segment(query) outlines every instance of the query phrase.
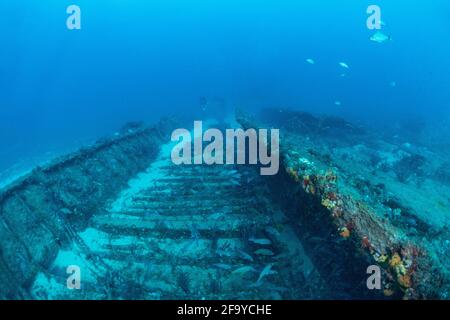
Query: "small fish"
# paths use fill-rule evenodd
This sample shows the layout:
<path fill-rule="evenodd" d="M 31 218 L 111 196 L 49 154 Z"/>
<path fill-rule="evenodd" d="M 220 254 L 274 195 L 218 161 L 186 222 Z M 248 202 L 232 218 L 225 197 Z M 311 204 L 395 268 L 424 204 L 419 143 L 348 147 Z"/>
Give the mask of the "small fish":
<path fill-rule="evenodd" d="M 346 69 L 350 69 L 349 68 L 348 64 L 344 62 L 340 62 L 339 65 L 344 68 Z"/>
<path fill-rule="evenodd" d="M 233 257 L 233 253 L 232 252 L 221 249 L 217 249 L 215 253 L 221 257 Z"/>
<path fill-rule="evenodd" d="M 410 148 L 412 147 L 412 144 L 408 142 L 407 142 L 403 143 L 403 145 L 404 147 L 409 149 Z"/>
<path fill-rule="evenodd" d="M 316 62 L 312 59 L 306 59 L 306 62 L 312 65 L 316 64 L 314 63 Z"/>
<path fill-rule="evenodd" d="M 275 228 L 270 226 L 265 228 L 265 231 L 271 235 L 275 236 L 277 237 L 281 235 L 279 231 Z"/>
<path fill-rule="evenodd" d="M 241 185 L 240 181 L 236 180 L 232 179 L 234 180 L 231 180 L 231 184 L 234 186 L 239 186 L 237 187 L 241 186 Z"/>
<path fill-rule="evenodd" d="M 252 256 L 251 256 L 247 253 L 241 250 L 238 250 L 238 252 L 241 258 L 246 259 L 244 260 L 252 261 L 254 260 Z"/>
<path fill-rule="evenodd" d="M 247 177 L 246 180 L 246 184 L 248 184 L 252 183 L 255 179 L 255 177 Z"/>
<path fill-rule="evenodd" d="M 272 263 L 273 264 L 268 264 L 261 272 L 257 281 L 257 283 L 259 283 L 267 276 L 272 274 L 276 274 L 277 272 L 272 270 L 272 268 L 274 264 Z"/>
<path fill-rule="evenodd" d="M 223 171 L 223 175 L 231 176 L 234 175 L 238 174 L 238 171 L 233 169 L 234 170 L 231 170 Z"/>
<path fill-rule="evenodd" d="M 387 41 L 391 40 L 391 36 L 388 36 L 379 31 L 378 30 L 375 34 L 370 37 L 370 40 L 374 42 L 381 43 L 383 43 Z"/>
<path fill-rule="evenodd" d="M 271 240 L 263 238 L 258 239 L 253 237 L 249 239 L 249 241 L 255 243 L 255 244 L 264 245 L 270 245 L 272 244 Z"/>
<path fill-rule="evenodd" d="M 271 291 L 282 292 L 286 292 L 290 290 L 288 288 L 274 285 L 269 285 L 271 286 L 265 287 L 267 288 Z"/>
<path fill-rule="evenodd" d="M 254 253 L 258 255 L 269 256 L 273 256 L 274 254 L 271 250 L 267 249 L 259 249 L 254 252 Z"/>
<path fill-rule="evenodd" d="M 242 267 L 241 267 L 233 271 L 232 274 L 242 274 L 240 275 L 245 274 L 251 272 L 258 272 L 253 267 L 249 266 L 244 266 Z"/>
<path fill-rule="evenodd" d="M 218 212 L 216 213 L 215 213 L 209 216 L 210 219 L 213 220 L 217 220 L 225 218 L 225 214 L 222 212 Z"/>
<path fill-rule="evenodd" d="M 190 230 L 191 234 L 191 240 L 195 242 L 196 245 L 198 245 L 198 241 L 200 237 L 200 233 L 198 229 L 198 225 L 194 223 L 191 226 Z"/>
<path fill-rule="evenodd" d="M 307 239 L 309 240 L 307 241 L 319 243 L 325 242 L 327 241 L 323 238 L 314 236 Z"/>
<path fill-rule="evenodd" d="M 335 105 L 337 106 L 341 106 L 343 104 L 339 101 L 335 101 Z"/>
<path fill-rule="evenodd" d="M 231 266 L 227 264 L 221 263 L 216 263 L 218 264 L 214 264 L 213 267 L 215 267 L 219 269 L 228 270 L 232 269 L 231 268 Z"/>
<path fill-rule="evenodd" d="M 390 84 L 390 85 L 392 88 L 396 87 L 397 83 L 395 81 L 391 81 Z"/>

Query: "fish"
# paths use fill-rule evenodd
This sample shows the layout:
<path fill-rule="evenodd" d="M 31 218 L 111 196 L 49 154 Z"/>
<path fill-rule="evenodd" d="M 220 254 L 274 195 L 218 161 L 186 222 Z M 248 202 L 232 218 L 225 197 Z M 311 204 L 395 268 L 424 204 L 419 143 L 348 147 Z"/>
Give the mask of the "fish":
<path fill-rule="evenodd" d="M 219 248 L 216 250 L 216 254 L 221 257 L 232 257 L 234 256 L 233 252 L 230 252 L 230 251 Z"/>
<path fill-rule="evenodd" d="M 272 263 L 267 265 L 266 265 L 262 271 L 261 272 L 256 283 L 258 284 L 259 283 L 267 276 L 272 274 L 276 274 L 277 272 L 272 270 L 272 268 L 274 264 Z"/>
<path fill-rule="evenodd" d="M 247 177 L 245 182 L 247 183 L 245 184 L 248 184 L 252 183 L 255 179 L 255 177 Z"/>
<path fill-rule="evenodd" d="M 314 63 L 316 62 L 312 59 L 306 59 L 306 62 L 312 65 L 316 64 Z"/>
<path fill-rule="evenodd" d="M 222 173 L 223 175 L 230 176 L 237 175 L 238 173 L 238 171 L 233 169 L 234 170 L 230 170 L 224 171 Z"/>
<path fill-rule="evenodd" d="M 335 105 L 337 106 L 341 106 L 343 104 L 339 101 L 335 101 Z"/>
<path fill-rule="evenodd" d="M 392 88 L 396 87 L 397 83 L 395 81 L 391 81 L 390 84 L 390 85 Z"/>
<path fill-rule="evenodd" d="M 225 218 L 225 214 L 222 212 L 218 212 L 216 213 L 215 213 L 209 216 L 210 219 L 213 220 L 217 220 Z"/>
<path fill-rule="evenodd" d="M 239 186 L 237 187 L 241 186 L 241 185 L 240 181 L 236 180 L 232 179 L 234 180 L 231 180 L 231 184 L 234 186 Z"/>
<path fill-rule="evenodd" d="M 392 36 L 388 36 L 379 31 L 378 30 L 375 34 L 370 37 L 370 40 L 374 42 L 380 43 L 384 43 L 384 42 L 392 40 L 391 37 Z"/>
<path fill-rule="evenodd" d="M 227 264 L 221 263 L 216 263 L 218 264 L 214 264 L 213 267 L 215 267 L 219 269 L 228 270 L 232 269 L 231 268 L 231 266 Z"/>
<path fill-rule="evenodd" d="M 322 242 L 326 242 L 326 240 L 320 237 L 313 236 L 313 237 L 308 238 L 308 241 L 313 242 L 319 243 Z"/>
<path fill-rule="evenodd" d="M 407 142 L 403 143 L 403 145 L 404 147 L 409 149 L 410 148 L 412 147 L 412 144 L 408 142 Z"/>
<path fill-rule="evenodd" d="M 242 258 L 249 261 L 253 261 L 254 260 L 252 256 L 251 256 L 247 253 L 242 250 L 238 250 L 238 253 L 240 256 Z"/>
<path fill-rule="evenodd" d="M 242 275 L 251 272 L 256 272 L 258 271 L 251 266 L 243 266 L 233 271 L 232 274 L 240 274 Z"/>
<path fill-rule="evenodd" d="M 249 239 L 249 241 L 254 243 L 257 244 L 264 245 L 268 245 L 272 244 L 271 240 L 263 238 L 258 239 L 253 237 Z"/>
<path fill-rule="evenodd" d="M 288 288 L 275 285 L 269 282 L 265 282 L 264 285 L 265 290 L 269 291 L 280 292 L 286 292 L 290 290 Z M 250 285 L 251 288 L 257 288 L 261 287 L 262 283 L 261 282 L 259 283 L 255 283 Z"/>
<path fill-rule="evenodd" d="M 279 231 L 275 228 L 270 226 L 265 228 L 265 231 L 270 234 L 277 237 L 281 235 Z"/>
<path fill-rule="evenodd" d="M 274 254 L 271 250 L 267 249 L 259 249 L 254 252 L 254 253 L 258 255 L 269 256 L 273 256 Z"/>
<path fill-rule="evenodd" d="M 200 237 L 200 233 L 198 229 L 198 225 L 194 223 L 193 223 L 190 228 L 191 236 L 191 240 L 195 242 L 196 245 L 198 245 L 198 241 Z"/>
<path fill-rule="evenodd" d="M 344 68 L 347 69 L 349 69 L 349 65 L 348 64 L 344 62 L 340 62 L 339 65 Z"/>

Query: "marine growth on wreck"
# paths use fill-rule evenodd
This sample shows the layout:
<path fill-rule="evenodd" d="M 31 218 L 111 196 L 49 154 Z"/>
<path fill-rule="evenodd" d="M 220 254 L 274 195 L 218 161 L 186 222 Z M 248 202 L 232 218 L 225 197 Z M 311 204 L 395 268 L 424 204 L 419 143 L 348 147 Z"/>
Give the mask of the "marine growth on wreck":
<path fill-rule="evenodd" d="M 397 2 L 363 5 L 357 0 L 324 4 L 313 0 L 283 1 L 102 1 L 67 4 L 27 0 L 0 6 L 0 185 L 0 300 L 443 300 L 450 299 L 450 96 L 450 49 L 448 20 L 444 17 L 450 6 L 447 2 L 417 0 L 407 10 Z M 411 26 L 411 17 L 420 22 L 420 30 Z"/>

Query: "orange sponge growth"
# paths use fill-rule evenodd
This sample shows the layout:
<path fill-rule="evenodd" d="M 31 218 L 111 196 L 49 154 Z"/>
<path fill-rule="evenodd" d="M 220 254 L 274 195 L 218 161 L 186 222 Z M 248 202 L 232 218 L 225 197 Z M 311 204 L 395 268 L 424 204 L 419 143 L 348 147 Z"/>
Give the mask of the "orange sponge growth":
<path fill-rule="evenodd" d="M 338 231 L 341 233 L 339 233 L 341 237 L 345 238 L 349 238 L 351 234 L 349 229 L 345 227 L 342 228 Z"/>

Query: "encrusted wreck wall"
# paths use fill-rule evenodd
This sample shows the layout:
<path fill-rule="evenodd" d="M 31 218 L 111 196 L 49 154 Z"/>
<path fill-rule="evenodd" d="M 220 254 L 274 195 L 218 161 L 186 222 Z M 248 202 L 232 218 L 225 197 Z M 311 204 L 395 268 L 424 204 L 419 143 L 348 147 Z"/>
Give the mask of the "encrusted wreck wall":
<path fill-rule="evenodd" d="M 163 121 L 153 128 L 129 128 L 123 133 L 112 139 L 105 139 L 92 146 L 65 157 L 57 159 L 44 167 L 38 167 L 29 174 L 0 192 L 0 299 L 9 299 L 28 298 L 28 288 L 37 272 L 46 269 L 54 259 L 59 249 L 69 243 L 73 229 L 81 228 L 91 216 L 101 209 L 107 200 L 115 196 L 127 183 L 130 178 L 147 167 L 159 151 L 161 141 L 169 138 L 169 122 Z"/>
<path fill-rule="evenodd" d="M 299 136 L 284 129 L 280 144 L 280 173 L 276 176 L 267 178 L 275 200 L 283 206 L 303 243 L 305 250 L 327 285 L 332 298 L 349 299 L 414 299 L 437 298 L 445 277 L 435 268 L 429 252 L 417 239 L 401 237 L 402 233 L 387 221 L 382 219 L 365 203 L 339 190 L 338 181 L 345 185 L 345 176 L 340 176 L 333 168 L 333 164 L 316 156 L 315 162 L 323 162 L 325 166 L 319 167 L 308 166 L 300 161 L 307 154 L 312 157 L 314 150 L 304 153 L 299 145 Z M 382 283 L 381 290 L 369 290 L 367 286 L 367 268 L 372 265 L 380 266 Z M 261 122 L 243 114 L 239 114 L 237 121 L 245 128 L 258 128 Z M 290 116 L 288 121 L 293 122 Z"/>
<path fill-rule="evenodd" d="M 311 260 L 319 272 L 329 291 L 328 297 L 335 299 L 383 299 L 383 294 L 378 290 L 368 290 L 366 283 L 368 276 L 366 272 L 368 266 L 374 264 L 368 255 L 363 251 L 363 247 L 351 240 L 347 239 L 340 235 L 336 225 L 330 217 L 330 211 L 322 205 L 320 199 L 306 192 L 298 182 L 297 184 L 283 168 L 277 176 L 268 179 L 272 194 L 277 203 L 281 204 L 291 221 L 294 228 Z"/>

